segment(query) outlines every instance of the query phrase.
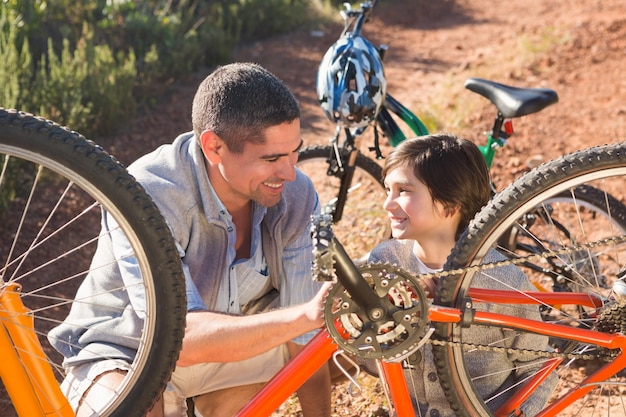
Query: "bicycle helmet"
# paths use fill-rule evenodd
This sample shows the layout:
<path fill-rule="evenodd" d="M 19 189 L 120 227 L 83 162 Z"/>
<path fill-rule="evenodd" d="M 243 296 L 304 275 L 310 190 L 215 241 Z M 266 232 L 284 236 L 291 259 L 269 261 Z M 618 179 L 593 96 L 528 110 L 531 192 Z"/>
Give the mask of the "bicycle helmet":
<path fill-rule="evenodd" d="M 341 38 L 327 50 L 318 69 L 317 84 L 317 92 L 320 105 L 328 119 L 344 127 L 353 128 L 364 127 L 375 119 L 384 101 L 386 90 L 386 82 L 382 63 L 378 50 L 367 40 L 361 36 L 349 35 Z"/>

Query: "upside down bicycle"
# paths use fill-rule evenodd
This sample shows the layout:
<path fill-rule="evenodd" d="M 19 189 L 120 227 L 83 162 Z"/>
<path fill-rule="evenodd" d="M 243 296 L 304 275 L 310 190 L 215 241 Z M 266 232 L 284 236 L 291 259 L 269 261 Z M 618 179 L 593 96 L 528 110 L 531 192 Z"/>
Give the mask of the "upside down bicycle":
<path fill-rule="evenodd" d="M 96 246 L 105 243 L 107 236 L 100 234 L 101 210 L 107 210 L 120 226 L 110 233 L 124 233 L 132 246 L 133 254 L 137 259 L 140 278 L 134 286 L 102 289 L 122 298 L 126 291 L 141 291 L 146 299 L 145 308 L 138 309 L 131 305 L 119 305 L 126 315 L 142 317 L 142 337 L 129 343 L 135 345 L 137 354 L 116 395 L 101 413 L 112 416 L 143 416 L 161 392 L 175 364 L 184 332 L 186 311 L 184 278 L 179 256 L 167 225 L 151 199 L 124 167 L 94 143 L 77 133 L 41 118 L 17 111 L 0 109 L 0 214 L 1 220 L 0 273 L 0 355 L 3 361 L 0 367 L 0 407 L 3 416 L 37 417 L 42 416 L 74 416 L 73 412 L 59 387 L 64 375 L 62 356 L 51 347 L 50 341 L 69 350 L 75 347 L 68 341 L 48 339 L 49 331 L 63 320 L 72 306 L 81 303 L 98 304 L 98 297 L 87 298 L 75 293 L 84 276 L 102 266 L 90 263 Z M 85 321 L 84 326 L 92 327 L 91 334 L 105 340 L 113 335 Z"/>
<path fill-rule="evenodd" d="M 551 375 L 558 375 L 558 383 L 540 416 L 617 415 L 625 414 L 626 322 L 626 237 L 623 231 L 594 217 L 595 212 L 585 210 L 555 211 L 550 207 L 555 196 L 569 193 L 573 199 L 579 187 L 591 187 L 616 201 L 624 201 L 623 182 L 626 176 L 626 142 L 572 153 L 533 170 L 503 190 L 477 215 L 454 249 L 440 277 L 435 299 L 429 299 L 420 285 L 424 276 L 413 276 L 396 266 L 379 264 L 356 266 L 335 237 L 328 216 L 315 218 L 316 260 L 314 271 L 319 278 L 336 280 L 324 305 L 325 328 L 239 412 L 239 416 L 268 416 L 323 364 L 344 352 L 375 362 L 393 415 L 404 417 L 416 415 L 412 400 L 420 398 L 404 369 L 410 366 L 411 356 L 429 344 L 435 356 L 439 381 L 446 389 L 448 402 L 458 415 L 516 415 L 523 403 Z M 105 415 L 142 415 L 161 392 L 174 363 L 184 329 L 185 301 L 177 254 L 159 214 L 142 190 L 117 162 L 84 137 L 45 120 L 19 112 L 0 110 L 0 149 L 4 166 L 1 179 L 5 207 L 3 217 L 3 270 L 0 291 L 0 349 L 3 359 L 0 375 L 18 416 L 74 415 L 58 390 L 63 371 L 58 357 L 47 345 L 46 333 L 74 302 L 98 302 L 75 297 L 73 281 L 80 281 L 94 266 L 78 254 L 91 253 L 98 236 L 99 210 L 108 209 L 119 219 L 121 229 L 130 237 L 144 275 L 147 304 L 145 328 L 134 366 Z M 493 352 L 527 356 L 534 366 L 525 370 L 526 377 L 504 391 L 496 389 L 486 395 L 479 389 L 482 376 L 468 366 L 470 356 L 490 357 Z M 498 286 L 496 270 L 514 265 L 533 279 L 552 277 L 535 292 Z M 552 236 L 550 243 L 529 254 L 512 253 L 502 242 L 514 229 L 528 242 Z M 550 337 L 549 349 L 515 347 L 514 341 L 521 331 Z M 497 304 L 544 311 L 539 320 L 489 312 Z M 475 328 L 502 331 L 501 339 L 478 343 L 465 337 L 465 330 Z M 528 214 L 542 217 L 542 229 L 527 228 L 518 220 Z M 495 288 L 475 288 L 475 279 L 492 280 Z M 494 250 L 507 256 L 493 263 L 486 256 Z M 521 370 L 514 367 L 503 372 L 513 375 Z M 564 239 L 563 227 L 571 233 Z"/>

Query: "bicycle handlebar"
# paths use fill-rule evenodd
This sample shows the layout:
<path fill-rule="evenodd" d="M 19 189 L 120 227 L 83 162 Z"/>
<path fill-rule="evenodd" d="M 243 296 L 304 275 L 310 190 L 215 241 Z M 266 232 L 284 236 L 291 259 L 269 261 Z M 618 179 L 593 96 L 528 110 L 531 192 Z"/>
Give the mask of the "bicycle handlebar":
<path fill-rule="evenodd" d="M 379 0 L 369 0 L 369 1 L 361 3 L 359 8 L 353 9 L 350 3 L 347 2 L 343 3 L 344 9 L 339 12 L 344 21 L 344 29 L 342 33 L 342 36 L 348 33 L 359 35 L 363 25 L 368 19 Z M 349 31 L 350 25 L 353 25 L 353 29 Z M 353 19 L 349 23 L 348 19 Z"/>

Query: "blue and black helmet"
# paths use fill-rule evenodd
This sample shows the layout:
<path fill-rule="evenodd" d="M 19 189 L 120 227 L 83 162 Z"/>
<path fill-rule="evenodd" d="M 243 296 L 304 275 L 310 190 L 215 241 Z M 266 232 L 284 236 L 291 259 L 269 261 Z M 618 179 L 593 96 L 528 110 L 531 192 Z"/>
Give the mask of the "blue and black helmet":
<path fill-rule="evenodd" d="M 320 105 L 327 118 L 343 127 L 356 128 L 365 126 L 375 119 L 384 102 L 386 91 L 386 81 L 382 62 L 378 49 L 362 36 L 347 34 L 330 47 L 325 54 L 318 70 L 317 83 L 317 92 Z"/>

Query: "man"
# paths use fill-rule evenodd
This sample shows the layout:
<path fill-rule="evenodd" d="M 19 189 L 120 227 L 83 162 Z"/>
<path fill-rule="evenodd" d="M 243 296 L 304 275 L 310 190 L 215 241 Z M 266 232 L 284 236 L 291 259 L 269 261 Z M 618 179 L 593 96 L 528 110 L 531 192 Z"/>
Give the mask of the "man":
<path fill-rule="evenodd" d="M 169 224 L 180 251 L 186 278 L 188 306 L 187 325 L 177 367 L 162 398 L 150 412 L 150 416 L 183 416 L 186 412 L 186 398 L 194 398 L 196 415 L 210 417 L 233 415 L 322 325 L 321 304 L 327 288 L 311 280 L 312 245 L 310 235 L 310 216 L 318 210 L 317 196 L 310 180 L 294 168 L 301 145 L 299 104 L 284 84 L 268 71 L 255 64 L 235 63 L 218 68 L 201 83 L 194 98 L 192 110 L 193 131 L 182 135 L 132 164 L 128 169 L 153 197 Z M 123 359 L 85 362 L 77 348 L 67 352 L 60 348 L 66 357 L 68 376 L 64 384 L 78 415 L 91 415 L 98 400 L 105 397 L 97 387 L 118 385 L 129 366 Z M 298 391 L 305 416 L 330 415 L 330 376 L 328 367 L 324 367 Z M 71 325 L 73 320 L 99 314 L 94 306 L 75 309 L 62 325 L 52 331 L 50 340 L 72 340 L 72 346 L 80 346 L 81 327 Z M 132 263 L 126 262 L 108 280 L 123 279 L 124 274 L 132 274 Z M 121 251 L 128 242 L 113 242 L 113 250 Z"/>

